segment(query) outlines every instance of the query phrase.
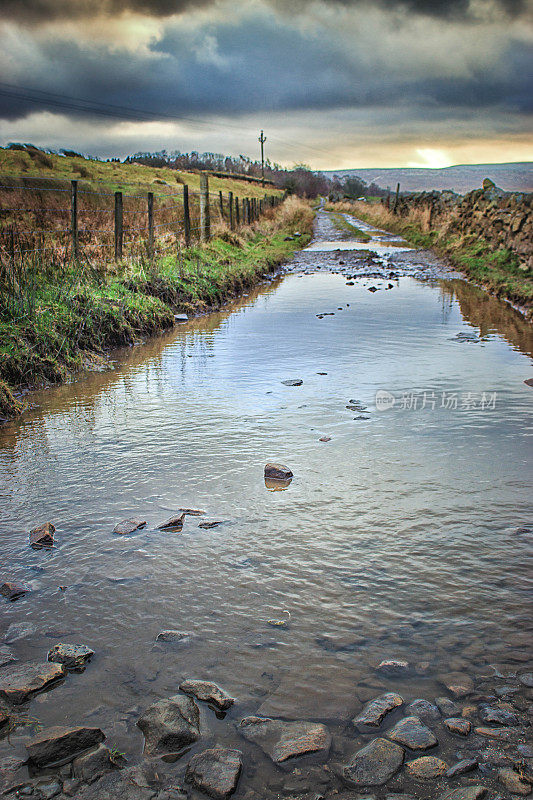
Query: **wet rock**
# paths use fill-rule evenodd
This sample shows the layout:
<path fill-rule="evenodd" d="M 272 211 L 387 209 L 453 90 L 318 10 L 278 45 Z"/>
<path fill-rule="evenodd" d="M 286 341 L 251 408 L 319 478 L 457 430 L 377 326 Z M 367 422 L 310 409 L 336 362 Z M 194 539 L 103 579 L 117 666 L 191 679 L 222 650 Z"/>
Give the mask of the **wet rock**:
<path fill-rule="evenodd" d="M 424 699 L 415 699 L 406 707 L 406 711 L 413 715 L 423 719 L 441 719 L 441 714 L 437 706 Z"/>
<path fill-rule="evenodd" d="M 33 529 L 29 533 L 29 541 L 31 546 L 35 549 L 39 549 L 43 547 L 52 547 L 54 543 L 54 539 L 55 527 L 49 522 L 47 522 Z"/>
<path fill-rule="evenodd" d="M 293 387 L 300 386 L 304 383 L 302 379 L 288 379 L 288 380 L 281 381 L 283 385 Z"/>
<path fill-rule="evenodd" d="M 198 527 L 204 529 L 211 529 L 217 527 L 222 524 L 223 524 L 223 521 L 217 520 L 218 521 L 214 521 L 204 522 L 199 524 Z"/>
<path fill-rule="evenodd" d="M 9 722 L 10 718 L 9 714 L 5 708 L 0 707 L 0 729 L 2 729 Z"/>
<path fill-rule="evenodd" d="M 496 696 L 504 698 L 509 696 L 515 694 L 520 691 L 518 687 L 508 686 L 503 686 L 499 687 L 495 687 L 494 692 Z"/>
<path fill-rule="evenodd" d="M 498 771 L 498 779 L 507 790 L 514 794 L 517 794 L 523 796 L 528 796 L 531 792 L 531 787 L 530 783 L 522 779 L 519 773 L 510 768 L 503 768 Z"/>
<path fill-rule="evenodd" d="M 59 762 L 68 762 L 84 751 L 97 745 L 105 739 L 105 735 L 99 728 L 91 727 L 69 727 L 55 726 L 43 730 L 29 741 L 26 745 L 29 762 L 38 767 L 42 767 Z"/>
<path fill-rule="evenodd" d="M 374 286 L 368 288 L 368 291 L 373 293 L 378 291 L 378 288 Z"/>
<path fill-rule="evenodd" d="M 0 644 L 0 668 L 8 664 L 13 663 L 17 660 L 15 656 L 9 647 Z"/>
<path fill-rule="evenodd" d="M 471 728 L 471 724 L 469 721 L 462 718 L 451 717 L 444 720 L 443 725 L 451 732 L 463 736 L 467 736 L 470 732 Z"/>
<path fill-rule="evenodd" d="M 132 533 L 137 530 L 144 528 L 146 526 L 146 522 L 138 518 L 134 518 L 125 520 L 117 524 L 113 530 L 113 533 L 121 535 L 126 535 Z"/>
<path fill-rule="evenodd" d="M 445 792 L 438 800 L 482 800 L 486 795 L 488 790 L 484 787 L 479 785 L 467 786 L 456 789 L 449 792 Z"/>
<path fill-rule="evenodd" d="M 529 688 L 533 688 L 533 672 L 528 672 L 530 673 L 525 673 L 518 676 L 519 681 L 525 686 Z"/>
<path fill-rule="evenodd" d="M 185 512 L 180 513 L 182 514 L 172 516 L 165 522 L 158 526 L 158 530 L 180 530 L 183 528 L 183 524 L 185 516 Z"/>
<path fill-rule="evenodd" d="M 58 643 L 48 653 L 48 662 L 64 664 L 67 669 L 78 670 L 83 669 L 86 663 L 94 655 L 94 651 L 86 645 L 78 645 L 62 643 Z"/>
<path fill-rule="evenodd" d="M 460 775 L 466 774 L 474 770 L 478 766 L 478 762 L 477 758 L 470 758 L 468 759 L 464 759 L 458 762 L 447 770 L 446 777 L 451 778 L 456 777 Z"/>
<path fill-rule="evenodd" d="M 425 750 L 437 745 L 438 741 L 433 732 L 426 726 L 421 721 L 417 716 L 410 716 L 399 721 L 386 735 L 392 740 L 413 750 Z"/>
<path fill-rule="evenodd" d="M 302 721 L 288 722 L 281 720 L 264 717 L 250 716 L 241 720 L 238 729 L 242 736 L 248 740 L 260 746 L 275 763 L 280 763 L 292 758 L 320 751 L 328 752 L 331 744 L 331 737 L 326 727 L 322 724 Z"/>
<path fill-rule="evenodd" d="M 73 776 L 81 781 L 85 783 L 92 783 L 98 779 L 104 774 L 109 771 L 119 768 L 119 761 L 112 752 L 104 745 L 100 744 L 97 748 L 75 759 L 72 764 Z M 121 763 L 126 763 L 122 759 Z"/>
<path fill-rule="evenodd" d="M 446 697 L 439 697 L 435 699 L 436 705 L 443 716 L 448 717 L 456 717 L 460 715 L 463 708 L 458 704 Z"/>
<path fill-rule="evenodd" d="M 516 733 L 515 729 L 506 727 L 494 728 L 480 726 L 473 729 L 477 735 L 485 736 L 485 737 L 503 740 L 511 740 Z"/>
<path fill-rule="evenodd" d="M 327 436 L 324 436 L 319 439 L 320 442 L 327 442 L 331 441 L 331 437 Z"/>
<path fill-rule="evenodd" d="M 492 706 L 484 704 L 480 706 L 479 715 L 483 722 L 505 726 L 515 726 L 519 724 L 519 717 L 509 708 L 505 708 L 496 706 Z"/>
<path fill-rule="evenodd" d="M 38 800 L 50 800 L 50 799 L 58 796 L 62 791 L 62 784 L 56 780 L 44 782 L 35 784 L 36 795 L 35 793 L 32 794 L 40 799 Z"/>
<path fill-rule="evenodd" d="M 169 698 L 161 700 L 149 707 L 139 719 L 137 723 L 145 738 L 145 753 L 149 755 L 160 753 L 168 753 L 177 752 L 183 748 L 197 741 L 200 735 L 199 725 L 200 721 L 198 707 L 192 698 L 182 695 L 176 695 Z"/>
<path fill-rule="evenodd" d="M 17 663 L 5 665 L 0 671 L 0 694 L 14 704 L 21 704 L 31 696 L 63 678 L 66 671 L 63 665 L 58 664 L 31 662 L 21 664 Z"/>
<path fill-rule="evenodd" d="M 349 764 L 343 768 L 342 777 L 349 786 L 356 788 L 367 786 L 382 786 L 394 775 L 398 772 L 404 762 L 404 750 L 398 745 L 382 738 L 376 738 L 356 753 Z"/>
<path fill-rule="evenodd" d="M 442 683 L 454 697 L 459 698 L 465 697 L 473 691 L 474 687 L 472 679 L 467 674 L 456 672 L 445 674 L 438 677 Z"/>
<path fill-rule="evenodd" d="M 292 478 L 293 474 L 291 470 L 286 466 L 281 464 L 273 463 L 266 463 L 264 470 L 264 477 L 269 479 L 280 480 L 287 480 Z"/>
<path fill-rule="evenodd" d="M 177 643 L 186 644 L 190 643 L 191 637 L 192 639 L 192 634 L 187 632 L 182 632 L 175 630 L 163 630 L 157 635 L 156 640 L 158 642 Z"/>
<path fill-rule="evenodd" d="M 216 684 L 212 682 L 199 680 L 185 680 L 179 686 L 180 690 L 188 694 L 191 694 L 199 700 L 211 703 L 221 710 L 226 710 L 234 704 L 234 699 L 226 693 Z"/>
<path fill-rule="evenodd" d="M 378 728 L 381 724 L 386 714 L 403 705 L 403 699 L 399 694 L 393 693 L 386 693 L 369 702 L 358 716 L 353 719 L 353 723 L 356 728 L 363 732 Z"/>
<path fill-rule="evenodd" d="M 146 780 L 142 770 L 137 767 L 131 767 L 120 772 L 116 771 L 107 773 L 93 784 L 83 787 L 75 796 L 76 800 L 187 800 L 187 795 L 177 786 L 172 786 L 163 787 L 161 779 L 155 772 L 153 777 Z"/>
<path fill-rule="evenodd" d="M 207 750 L 192 757 L 187 767 L 186 778 L 195 788 L 199 789 L 215 800 L 225 800 L 235 791 L 242 768 L 242 753 L 238 750 L 227 749 L 218 747 Z"/>
<path fill-rule="evenodd" d="M 206 512 L 202 510 L 187 508 L 179 508 L 178 511 L 180 513 L 191 516 L 202 516 L 206 514 Z"/>
<path fill-rule="evenodd" d="M 407 661 L 401 660 L 388 659 L 380 662 L 376 669 L 377 672 L 388 677 L 395 677 L 405 675 L 409 670 L 409 665 Z"/>
<path fill-rule="evenodd" d="M 69 778 L 63 781 L 63 794 L 69 797 L 75 796 L 78 791 L 81 787 L 81 782 L 78 780 Z"/>
<path fill-rule="evenodd" d="M 19 623 L 14 622 L 9 625 L 3 638 L 6 643 L 12 643 L 21 639 L 26 638 L 35 634 L 38 632 L 37 626 L 32 623 L 23 622 Z"/>
<path fill-rule="evenodd" d="M 408 775 L 416 779 L 423 780 L 435 779 L 445 774 L 448 769 L 448 764 L 439 758 L 431 756 L 423 756 L 407 763 L 405 768 Z"/>
<path fill-rule="evenodd" d="M 0 587 L 0 594 L 10 600 L 14 601 L 31 591 L 30 588 L 20 583 L 12 581 L 5 581 Z"/>

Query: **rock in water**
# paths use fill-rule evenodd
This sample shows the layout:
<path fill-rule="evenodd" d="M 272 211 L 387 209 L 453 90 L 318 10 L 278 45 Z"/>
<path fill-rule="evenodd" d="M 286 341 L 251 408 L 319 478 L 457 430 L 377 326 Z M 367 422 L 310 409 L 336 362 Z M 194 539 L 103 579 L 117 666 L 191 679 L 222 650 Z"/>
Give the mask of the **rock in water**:
<path fill-rule="evenodd" d="M 531 787 L 530 783 L 522 778 L 520 774 L 513 769 L 509 768 L 499 769 L 498 776 L 499 781 L 504 785 L 507 790 L 516 795 L 527 796 L 531 793 Z"/>
<path fill-rule="evenodd" d="M 146 521 L 139 519 L 134 518 L 125 520 L 117 524 L 113 530 L 113 533 L 121 535 L 126 535 L 143 528 L 146 526 Z"/>
<path fill-rule="evenodd" d="M 342 776 L 349 786 L 356 788 L 368 786 L 382 786 L 394 775 L 398 772 L 404 762 L 404 751 L 402 747 L 385 739 L 377 738 L 356 753 L 349 764 L 343 768 Z"/>
<path fill-rule="evenodd" d="M 264 477 L 269 479 L 278 480 L 288 480 L 292 478 L 293 474 L 291 470 L 286 466 L 281 464 L 273 463 L 266 463 L 264 470 Z"/>
<path fill-rule="evenodd" d="M 22 664 L 16 663 L 7 665 L 0 670 L 0 694 L 14 704 L 21 704 L 32 695 L 51 685 L 63 677 L 66 671 L 64 666 L 59 664 L 29 662 Z"/>
<path fill-rule="evenodd" d="M 145 736 L 145 754 L 150 755 L 177 752 L 183 748 L 197 741 L 200 735 L 199 725 L 200 721 L 198 707 L 192 698 L 182 695 L 175 695 L 169 698 L 160 700 L 148 708 L 136 723 Z"/>
<path fill-rule="evenodd" d="M 76 670 L 82 669 L 87 661 L 94 655 L 94 651 L 86 645 L 78 645 L 58 643 L 48 652 L 48 661 L 51 662 L 63 664 L 69 669 Z"/>
<path fill-rule="evenodd" d="M 55 527 L 49 522 L 47 522 L 33 529 L 29 533 L 29 539 L 31 546 L 35 549 L 39 549 L 42 547 L 52 547 L 54 543 L 54 539 Z"/>
<path fill-rule="evenodd" d="M 478 762 L 477 758 L 472 758 L 468 759 L 464 759 L 458 762 L 447 770 L 446 776 L 447 778 L 455 777 L 459 775 L 466 774 L 474 770 L 478 766 Z"/>
<path fill-rule="evenodd" d="M 415 716 L 410 716 L 399 721 L 386 735 L 392 740 L 413 750 L 425 750 L 437 745 L 438 741 L 434 733 Z"/>
<path fill-rule="evenodd" d="M 31 590 L 27 587 L 19 583 L 10 581 L 5 581 L 0 587 L 0 594 L 10 600 L 14 601 L 23 596 Z"/>
<path fill-rule="evenodd" d="M 431 756 L 423 756 L 407 763 L 405 768 L 407 773 L 412 777 L 421 780 L 438 778 L 446 773 L 448 769 L 448 764 L 441 759 Z"/>
<path fill-rule="evenodd" d="M 454 672 L 439 677 L 440 680 L 455 698 L 460 698 L 465 697 L 473 691 L 474 685 L 472 680 L 468 675 L 460 673 Z"/>
<path fill-rule="evenodd" d="M 187 767 L 186 778 L 195 788 L 199 789 L 215 800 L 225 800 L 235 791 L 242 768 L 242 753 L 238 750 L 227 749 L 218 747 L 207 750 L 192 757 Z"/>
<path fill-rule="evenodd" d="M 78 757 L 74 760 L 72 766 L 73 776 L 81 781 L 85 783 L 93 783 L 105 773 L 118 768 L 117 762 L 112 752 L 104 744 L 99 744 L 96 749 Z"/>
<path fill-rule="evenodd" d="M 486 796 L 488 790 L 482 786 L 477 785 L 475 786 L 467 786 L 453 790 L 442 795 L 441 796 L 440 800 L 480 800 Z"/>
<path fill-rule="evenodd" d="M 322 724 L 303 721 L 288 722 L 281 720 L 264 717 L 250 716 L 241 720 L 238 729 L 243 737 L 259 745 L 276 764 L 298 756 L 321 751 L 328 752 L 331 744 L 331 737 L 327 728 Z"/>
<path fill-rule="evenodd" d="M 105 739 L 105 735 L 99 728 L 79 727 L 69 727 L 55 726 L 42 731 L 30 740 L 26 746 L 29 760 L 34 766 L 41 767 L 61 761 L 70 761 L 82 752 L 97 745 Z"/>
<path fill-rule="evenodd" d="M 377 666 L 376 671 L 383 675 L 391 677 L 401 676 L 409 671 L 409 665 L 407 661 L 401 660 L 388 659 L 383 661 Z"/>
<path fill-rule="evenodd" d="M 226 693 L 216 684 L 212 682 L 199 680 L 185 680 L 180 684 L 179 688 L 184 692 L 195 696 L 199 700 L 214 704 L 221 710 L 226 710 L 234 704 L 234 699 Z"/>
<path fill-rule="evenodd" d="M 175 630 L 164 630 L 159 633 L 156 638 L 156 641 L 161 642 L 176 643 L 189 644 L 191 639 L 192 634 L 186 632 L 182 632 Z"/>
<path fill-rule="evenodd" d="M 480 717 L 483 722 L 505 726 L 515 726 L 519 724 L 519 717 L 513 712 L 511 707 L 506 708 L 484 704 L 485 705 L 480 706 Z"/>
<path fill-rule="evenodd" d="M 297 387 L 295 386 L 300 386 L 304 383 L 302 379 L 288 379 L 290 380 L 286 380 L 282 381 L 282 384 L 286 386 Z"/>
<path fill-rule="evenodd" d="M 471 728 L 471 724 L 469 721 L 462 718 L 451 717 L 443 720 L 443 725 L 451 732 L 463 736 L 467 736 L 470 732 Z"/>
<path fill-rule="evenodd" d="M 0 668 L 8 664 L 13 663 L 17 660 L 14 654 L 9 647 L 4 645 L 0 645 Z"/>
<path fill-rule="evenodd" d="M 158 530 L 182 530 L 185 516 L 185 512 L 182 513 L 176 516 L 176 515 L 170 518 L 164 523 L 158 526 Z"/>
<path fill-rule="evenodd" d="M 353 719 L 354 726 L 363 732 L 374 729 L 380 726 L 386 714 L 403 705 L 403 699 L 399 694 L 393 693 L 386 693 L 369 702 L 358 716 Z"/>
<path fill-rule="evenodd" d="M 420 718 L 435 719 L 440 719 L 441 715 L 437 706 L 424 699 L 419 698 L 414 700 L 408 705 L 406 710 L 411 714 Z"/>

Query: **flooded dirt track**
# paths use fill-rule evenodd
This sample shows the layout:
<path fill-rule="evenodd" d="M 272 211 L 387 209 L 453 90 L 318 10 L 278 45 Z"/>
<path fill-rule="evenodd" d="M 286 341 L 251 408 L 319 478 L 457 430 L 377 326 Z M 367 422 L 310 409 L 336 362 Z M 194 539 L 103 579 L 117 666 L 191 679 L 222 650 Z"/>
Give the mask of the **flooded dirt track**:
<path fill-rule="evenodd" d="M 0 654 L 42 664 L 57 642 L 88 645 L 96 654 L 85 668 L 19 706 L 0 701 L 11 721 L 0 729 L 0 780 L 27 785 L 28 770 L 4 759 L 26 759 L 25 743 L 43 726 L 84 725 L 103 729 L 108 747 L 128 757 L 128 769 L 85 787 L 69 769 L 32 770 L 32 780 L 82 798 L 151 798 L 206 797 L 198 775 L 206 765 L 190 758 L 216 746 L 242 752 L 242 770 L 234 796 L 250 800 L 385 797 L 437 798 L 464 787 L 455 798 L 501 797 L 527 793 L 532 763 L 530 716 L 532 697 L 530 562 L 533 522 L 530 494 L 533 389 L 523 383 L 531 376 L 532 330 L 513 309 L 461 280 L 434 257 L 352 219 L 373 238 L 366 244 L 337 229 L 328 212 L 318 212 L 314 242 L 298 254 L 285 275 L 262 286 L 224 312 L 194 320 L 162 338 L 117 355 L 117 368 L 35 396 L 37 407 L 0 431 L 1 580 L 19 581 L 32 591 L 1 606 Z M 150 705 L 177 694 L 183 679 L 213 680 L 236 700 L 225 712 L 199 700 L 199 738 L 192 737 L 176 757 L 143 756 L 144 737 L 136 722 Z M 267 489 L 262 470 L 269 460 L 286 464 L 295 474 L 285 491 Z M 56 526 L 54 548 L 31 550 L 27 531 L 48 519 Z M 205 516 L 185 515 L 181 532 L 157 529 L 181 508 L 205 510 Z M 401 695 L 381 717 L 365 704 L 391 692 Z M 113 535 L 114 525 L 131 517 L 147 524 L 130 535 Z M 421 719 L 416 730 L 391 730 L 406 716 Z M 234 763 L 217 764 L 214 773 L 237 776 Z M 270 724 L 240 721 L 252 715 L 283 721 Z M 472 763 L 449 776 L 445 772 L 463 759 Z M 161 630 L 186 634 L 155 641 Z M 9 665 L 0 667 L 0 693 L 4 684 Z"/>

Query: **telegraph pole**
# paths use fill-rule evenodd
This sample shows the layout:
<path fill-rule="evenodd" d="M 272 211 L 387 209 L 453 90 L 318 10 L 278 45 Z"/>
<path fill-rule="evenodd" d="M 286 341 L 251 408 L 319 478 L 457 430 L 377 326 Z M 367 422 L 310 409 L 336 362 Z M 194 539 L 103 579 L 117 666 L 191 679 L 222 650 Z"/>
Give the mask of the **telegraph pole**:
<path fill-rule="evenodd" d="M 260 142 L 261 146 L 261 159 L 262 179 L 262 186 L 264 186 L 264 144 L 267 138 L 264 134 L 263 130 L 261 130 L 261 132 L 260 136 L 258 140 Z"/>

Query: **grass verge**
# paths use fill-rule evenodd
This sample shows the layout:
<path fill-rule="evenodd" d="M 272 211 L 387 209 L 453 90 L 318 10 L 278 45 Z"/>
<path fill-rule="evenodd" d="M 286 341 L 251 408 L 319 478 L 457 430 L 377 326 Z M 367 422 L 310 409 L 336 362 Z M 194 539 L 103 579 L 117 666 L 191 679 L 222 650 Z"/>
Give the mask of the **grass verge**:
<path fill-rule="evenodd" d="M 361 242 L 365 243 L 371 240 L 370 236 L 359 228 L 348 221 L 342 213 L 333 212 L 330 216 L 336 228 L 341 231 L 348 233 Z"/>
<path fill-rule="evenodd" d="M 376 226 L 402 235 L 404 239 L 418 247 L 431 249 L 448 258 L 452 264 L 474 282 L 499 297 L 509 300 L 515 304 L 521 306 L 529 320 L 533 319 L 533 280 L 531 273 L 522 269 L 518 258 L 511 250 L 504 248 L 495 250 L 484 240 L 478 236 L 460 234 L 449 232 L 446 228 L 429 230 L 424 213 L 411 212 L 408 217 L 398 217 L 381 204 L 355 203 L 351 204 L 351 213 L 367 222 Z M 342 203 L 339 210 L 346 212 L 346 203 Z"/>
<path fill-rule="evenodd" d="M 62 265 L 60 274 L 45 263 L 26 264 L 23 272 L 5 279 L 3 301 L 0 305 L 0 414 L 4 419 L 19 414 L 22 406 L 17 394 L 23 388 L 34 388 L 63 381 L 74 372 L 97 360 L 110 348 L 133 343 L 172 326 L 175 312 L 201 312 L 214 309 L 256 283 L 264 275 L 289 258 L 295 250 L 306 244 L 311 237 L 314 213 L 308 203 L 292 197 L 275 209 L 268 210 L 260 221 L 234 234 L 221 224 L 216 226 L 212 240 L 206 244 L 189 248 L 178 255 L 170 250 L 151 263 L 142 257 L 103 271 L 88 263 L 70 263 Z"/>

